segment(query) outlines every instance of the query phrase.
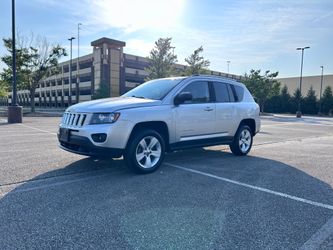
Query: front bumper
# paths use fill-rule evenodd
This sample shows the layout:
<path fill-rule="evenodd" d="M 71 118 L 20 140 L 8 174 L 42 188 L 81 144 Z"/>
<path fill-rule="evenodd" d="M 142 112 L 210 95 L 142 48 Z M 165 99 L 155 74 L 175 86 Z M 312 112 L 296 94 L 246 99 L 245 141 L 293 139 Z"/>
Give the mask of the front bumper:
<path fill-rule="evenodd" d="M 123 149 L 114 148 L 102 147 L 94 145 L 87 137 L 75 135 L 69 135 L 68 140 L 65 141 L 60 139 L 59 132 L 58 135 L 58 139 L 60 144 L 59 146 L 63 149 L 70 152 L 82 155 L 89 156 L 100 156 L 114 158 L 119 157 L 123 155 Z"/>

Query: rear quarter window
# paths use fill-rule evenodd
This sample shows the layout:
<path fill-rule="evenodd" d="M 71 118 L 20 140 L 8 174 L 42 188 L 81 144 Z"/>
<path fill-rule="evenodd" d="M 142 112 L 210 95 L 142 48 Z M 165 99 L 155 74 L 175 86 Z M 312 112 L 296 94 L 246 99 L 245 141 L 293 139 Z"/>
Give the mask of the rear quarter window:
<path fill-rule="evenodd" d="M 244 96 L 244 89 L 241 87 L 237 85 L 231 84 L 231 87 L 235 97 L 235 101 L 238 102 L 242 101 Z"/>

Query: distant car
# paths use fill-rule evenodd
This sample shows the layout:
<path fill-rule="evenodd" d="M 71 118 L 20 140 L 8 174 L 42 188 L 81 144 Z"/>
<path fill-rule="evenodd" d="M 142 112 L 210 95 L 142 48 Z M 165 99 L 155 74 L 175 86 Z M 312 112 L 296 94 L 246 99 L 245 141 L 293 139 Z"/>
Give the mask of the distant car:
<path fill-rule="evenodd" d="M 220 77 L 200 75 L 193 76 L 158 79 L 146 82 L 119 97 L 95 100 L 77 104 L 70 107 L 66 110 L 59 126 L 58 138 L 62 149 L 79 154 L 91 156 L 108 156 L 114 158 L 123 156 L 129 168 L 138 173 L 149 173 L 155 171 L 162 163 L 165 153 L 188 148 L 225 144 L 229 145 L 232 152 L 236 155 L 246 155 L 250 151 L 254 137 L 260 128 L 259 107 L 245 86 L 238 82 Z"/>

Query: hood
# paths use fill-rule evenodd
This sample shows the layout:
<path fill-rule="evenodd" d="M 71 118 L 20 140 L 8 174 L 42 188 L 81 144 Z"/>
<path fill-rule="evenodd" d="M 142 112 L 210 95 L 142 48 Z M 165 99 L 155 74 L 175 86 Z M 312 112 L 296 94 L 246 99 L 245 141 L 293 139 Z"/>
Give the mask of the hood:
<path fill-rule="evenodd" d="M 113 112 L 122 109 L 141 107 L 152 106 L 158 105 L 162 102 L 159 100 L 146 99 L 131 97 L 116 97 L 114 98 L 109 98 L 101 99 L 90 101 L 79 103 L 71 106 L 65 111 L 78 112 L 86 113 L 103 112 Z"/>

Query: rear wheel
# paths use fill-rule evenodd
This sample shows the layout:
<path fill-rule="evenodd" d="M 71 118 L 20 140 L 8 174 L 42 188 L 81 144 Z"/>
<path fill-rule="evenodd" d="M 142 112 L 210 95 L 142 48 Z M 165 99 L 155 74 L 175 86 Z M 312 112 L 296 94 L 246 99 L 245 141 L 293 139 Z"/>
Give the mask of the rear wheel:
<path fill-rule="evenodd" d="M 253 139 L 252 133 L 250 127 L 246 125 L 242 125 L 237 131 L 233 141 L 232 144 L 229 145 L 231 150 L 234 155 L 240 156 L 247 155 L 251 149 L 252 145 Z"/>
<path fill-rule="evenodd" d="M 124 157 L 127 165 L 131 170 L 137 173 L 149 173 L 153 172 L 157 170 L 161 164 L 164 158 L 165 150 L 165 144 L 162 136 L 157 132 L 153 130 L 144 130 L 137 133 L 131 138 L 126 150 Z"/>

